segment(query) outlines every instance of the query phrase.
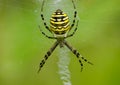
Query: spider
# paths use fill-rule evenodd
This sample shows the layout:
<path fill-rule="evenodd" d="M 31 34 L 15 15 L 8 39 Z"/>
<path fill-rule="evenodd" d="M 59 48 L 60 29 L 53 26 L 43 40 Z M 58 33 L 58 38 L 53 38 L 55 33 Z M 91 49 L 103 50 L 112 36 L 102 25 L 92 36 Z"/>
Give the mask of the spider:
<path fill-rule="evenodd" d="M 90 64 L 93 64 L 90 62 L 82 56 L 81 55 L 79 52 L 70 45 L 68 43 L 65 39 L 74 35 L 77 29 L 79 21 L 76 17 L 77 15 L 76 7 L 74 1 L 72 0 L 72 2 L 74 9 L 74 18 L 72 22 L 72 24 L 70 24 L 69 18 L 67 14 L 62 11 L 61 9 L 57 9 L 51 16 L 50 21 L 50 28 L 49 25 L 48 27 L 44 18 L 43 12 L 43 8 L 45 1 L 46 0 L 43 0 L 41 10 L 41 17 L 45 27 L 50 33 L 52 33 L 53 36 L 52 37 L 47 35 L 48 34 L 45 34 L 41 29 L 39 25 L 39 28 L 41 33 L 46 37 L 50 39 L 56 39 L 56 41 L 53 45 L 45 55 L 43 60 L 40 63 L 38 72 L 40 71 L 43 66 L 46 62 L 49 57 L 58 45 L 59 45 L 61 49 L 64 45 L 68 47 L 68 49 L 74 53 L 72 54 L 75 54 L 78 59 L 81 66 L 81 72 L 83 68 L 83 64 L 81 60 L 81 59 Z M 70 34 L 69 35 L 70 30 L 74 27 L 75 27 L 73 32 Z"/>

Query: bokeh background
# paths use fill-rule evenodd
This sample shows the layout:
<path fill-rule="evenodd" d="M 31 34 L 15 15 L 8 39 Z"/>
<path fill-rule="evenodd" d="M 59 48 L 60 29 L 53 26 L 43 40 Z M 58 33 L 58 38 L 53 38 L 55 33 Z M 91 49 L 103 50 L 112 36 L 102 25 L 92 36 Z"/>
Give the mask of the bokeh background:
<path fill-rule="evenodd" d="M 0 85 L 63 85 L 58 74 L 58 66 L 57 66 L 59 50 L 60 48 L 58 47 L 48 60 L 44 67 L 43 67 L 41 72 L 38 75 L 37 72 L 40 60 L 44 57 L 45 54 L 54 42 L 56 40 L 50 40 L 46 38 L 41 34 L 38 27 L 39 24 L 46 34 L 50 34 L 44 27 L 40 17 L 40 9 L 42 0 L 0 0 Z M 69 43 L 71 43 L 73 47 L 76 47 L 81 54 L 94 64 L 92 66 L 84 62 L 84 68 L 83 72 L 80 72 L 80 66 L 78 61 L 76 57 L 70 52 L 68 52 L 69 56 L 71 59 L 69 67 L 71 74 L 71 79 L 72 85 L 120 85 L 120 5 L 120 0 L 74 0 L 77 7 L 78 14 L 78 19 L 80 20 L 78 29 L 74 37 L 67 39 Z M 70 0 L 46 0 L 44 8 L 44 15 L 48 25 L 49 25 L 49 20 L 51 15 L 55 10 L 59 8 L 66 12 L 71 20 L 73 19 L 73 6 Z"/>

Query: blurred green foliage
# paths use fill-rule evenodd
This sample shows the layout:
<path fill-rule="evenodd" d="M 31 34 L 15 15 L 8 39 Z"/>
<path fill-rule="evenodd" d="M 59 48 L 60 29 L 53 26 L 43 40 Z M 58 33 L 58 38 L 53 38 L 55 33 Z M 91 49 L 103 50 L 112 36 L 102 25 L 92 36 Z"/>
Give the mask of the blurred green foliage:
<path fill-rule="evenodd" d="M 50 40 L 45 38 L 39 31 L 38 24 L 45 32 L 49 34 L 45 29 L 41 21 L 40 14 L 40 9 L 42 0 L 0 0 L 0 85 L 62 85 L 62 82 L 57 72 L 58 72 L 57 62 L 58 62 L 58 48 L 53 53 L 39 74 L 37 72 L 40 60 L 42 59 L 44 55 L 51 46 L 55 40 Z M 84 68 L 83 72 L 80 72 L 80 66 L 78 61 L 74 55 L 70 51 L 69 53 L 71 58 L 71 62 L 69 68 L 71 72 L 71 81 L 73 85 L 120 85 L 120 63 L 119 65 L 120 57 L 120 4 L 120 0 L 75 0 L 76 2 L 77 10 L 79 14 L 80 21 L 78 29 L 74 37 L 68 39 L 69 43 L 70 43 L 83 55 L 89 60 L 95 64 L 92 66 L 84 62 Z M 46 0 L 44 10 L 44 14 L 47 22 L 49 25 L 49 20 L 51 15 L 55 10 L 59 8 L 68 13 L 70 19 L 73 20 L 73 6 L 70 0 Z"/>

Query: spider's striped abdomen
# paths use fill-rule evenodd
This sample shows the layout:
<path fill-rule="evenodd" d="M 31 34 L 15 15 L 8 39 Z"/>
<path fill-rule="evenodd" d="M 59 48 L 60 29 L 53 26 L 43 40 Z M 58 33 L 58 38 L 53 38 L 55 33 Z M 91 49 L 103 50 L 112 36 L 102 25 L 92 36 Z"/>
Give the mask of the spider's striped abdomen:
<path fill-rule="evenodd" d="M 53 13 L 50 19 L 50 30 L 54 33 L 59 35 L 64 34 L 70 29 L 69 19 L 66 13 L 64 13 L 59 9 L 57 10 L 55 10 L 57 11 Z"/>

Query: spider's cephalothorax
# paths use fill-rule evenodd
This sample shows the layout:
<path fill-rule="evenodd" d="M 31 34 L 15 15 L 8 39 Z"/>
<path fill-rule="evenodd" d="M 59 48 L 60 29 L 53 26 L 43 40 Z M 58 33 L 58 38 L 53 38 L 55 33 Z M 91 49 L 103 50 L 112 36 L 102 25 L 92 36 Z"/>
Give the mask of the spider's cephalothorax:
<path fill-rule="evenodd" d="M 47 26 L 47 24 L 44 18 L 43 12 L 43 8 L 45 1 L 46 0 L 43 0 L 42 6 L 41 9 L 41 17 L 43 22 L 46 29 L 53 34 L 52 38 L 51 36 L 49 36 L 40 29 L 40 30 L 43 35 L 50 39 L 56 39 L 56 41 L 50 49 L 45 55 L 44 58 L 40 63 L 39 69 L 38 72 L 39 72 L 45 63 L 48 58 L 59 44 L 61 48 L 62 47 L 64 46 L 64 45 L 68 47 L 68 49 L 69 49 L 75 54 L 78 59 L 81 66 L 81 72 L 83 68 L 83 64 L 81 60 L 82 60 L 89 63 L 89 64 L 93 64 L 90 62 L 82 56 L 81 56 L 79 52 L 71 46 L 69 45 L 65 39 L 74 35 L 77 29 L 79 20 L 76 19 L 77 14 L 76 7 L 73 0 L 72 1 L 75 12 L 74 10 L 74 18 L 72 24 L 70 24 L 69 19 L 66 13 L 65 14 L 62 10 L 58 9 L 53 13 L 50 19 L 50 26 L 51 27 Z M 72 29 L 74 29 L 73 33 L 71 34 L 69 34 L 69 31 Z M 38 27 L 40 28 L 40 26 Z"/>

